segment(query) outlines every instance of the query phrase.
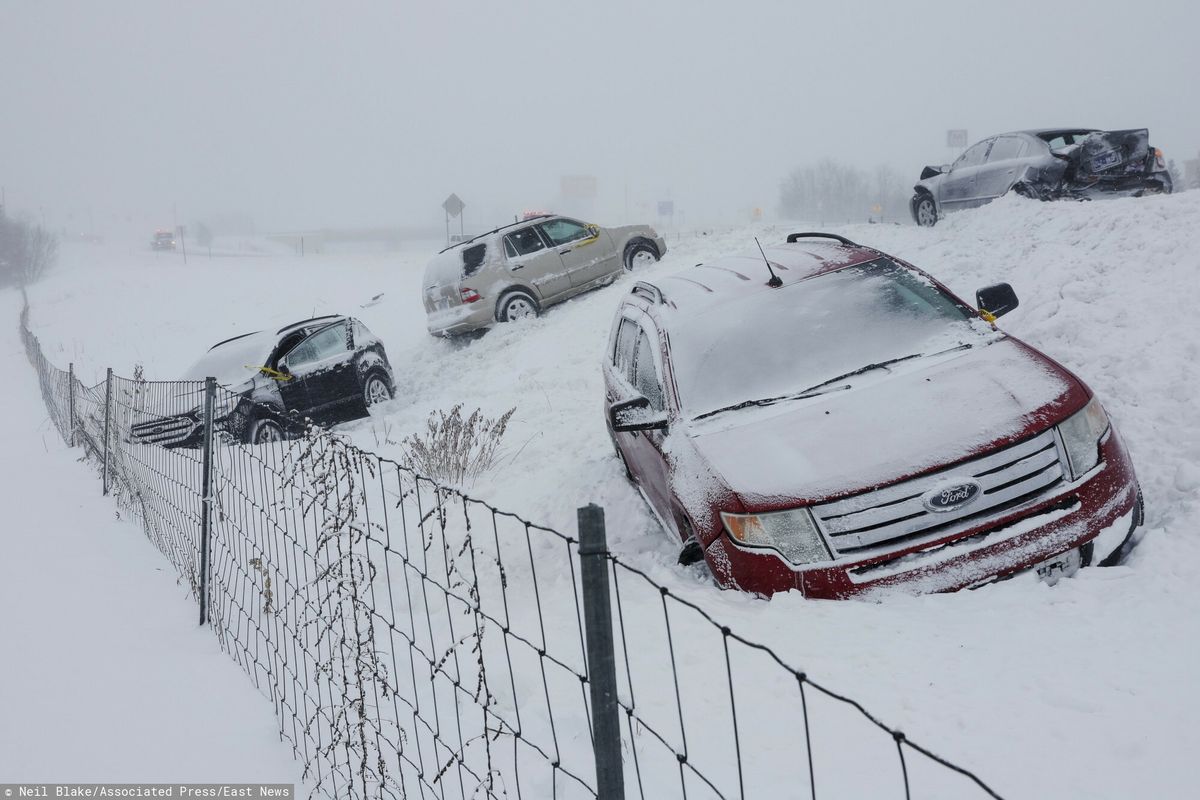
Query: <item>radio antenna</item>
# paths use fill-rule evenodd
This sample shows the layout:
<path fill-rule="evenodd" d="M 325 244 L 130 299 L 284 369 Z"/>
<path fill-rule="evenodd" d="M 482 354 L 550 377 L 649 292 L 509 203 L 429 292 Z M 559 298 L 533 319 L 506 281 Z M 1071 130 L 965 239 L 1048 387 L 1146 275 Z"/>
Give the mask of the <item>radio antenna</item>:
<path fill-rule="evenodd" d="M 782 281 L 774 272 L 770 262 L 765 253 L 757 237 L 754 237 L 756 243 L 763 257 L 771 277 L 767 283 L 768 287 L 777 288 L 782 285 Z"/>

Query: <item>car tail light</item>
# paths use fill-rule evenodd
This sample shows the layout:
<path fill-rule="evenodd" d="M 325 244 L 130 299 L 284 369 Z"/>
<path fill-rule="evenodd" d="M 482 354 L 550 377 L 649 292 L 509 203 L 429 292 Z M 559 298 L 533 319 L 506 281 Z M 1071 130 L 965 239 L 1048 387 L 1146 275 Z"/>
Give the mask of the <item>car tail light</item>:
<path fill-rule="evenodd" d="M 460 289 L 460 296 L 463 304 L 476 302 L 482 299 L 481 295 L 474 289 L 464 287 Z"/>
<path fill-rule="evenodd" d="M 1166 169 L 1165 159 L 1162 150 L 1155 147 L 1154 154 L 1156 165 L 1159 169 Z"/>

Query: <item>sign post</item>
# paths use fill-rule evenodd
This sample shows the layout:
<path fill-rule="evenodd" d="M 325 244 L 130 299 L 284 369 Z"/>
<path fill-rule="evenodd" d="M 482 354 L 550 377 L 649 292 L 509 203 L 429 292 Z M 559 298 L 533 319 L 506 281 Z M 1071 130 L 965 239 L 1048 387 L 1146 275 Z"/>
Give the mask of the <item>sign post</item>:
<path fill-rule="evenodd" d="M 947 132 L 947 146 L 951 151 L 951 161 L 955 160 L 960 152 L 967 147 L 968 141 L 968 133 L 967 129 L 949 129 Z"/>
<path fill-rule="evenodd" d="M 463 236 L 463 221 L 461 215 L 464 208 L 465 204 L 455 193 L 451 193 L 442 204 L 444 210 L 446 215 L 446 234 L 447 246 L 450 246 L 450 219 L 453 217 L 458 217 L 460 221 L 460 240 Z"/>

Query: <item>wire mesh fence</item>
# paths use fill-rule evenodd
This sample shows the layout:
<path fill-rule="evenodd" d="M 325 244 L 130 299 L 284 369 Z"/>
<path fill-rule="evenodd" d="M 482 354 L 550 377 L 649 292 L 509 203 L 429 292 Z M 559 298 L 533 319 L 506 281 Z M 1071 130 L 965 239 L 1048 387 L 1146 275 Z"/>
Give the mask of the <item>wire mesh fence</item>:
<path fill-rule="evenodd" d="M 91 388 L 48 362 L 29 326 L 25 309 L 20 329 L 51 418 L 64 439 L 84 448 L 109 490 L 177 570 L 221 645 L 273 703 L 283 738 L 291 744 L 313 794 L 342 798 L 554 798 L 999 797 L 981 778 L 902 736 L 852 700 L 815 682 L 761 644 L 743 638 L 699 607 L 607 550 L 602 527 L 586 542 L 497 508 L 353 445 L 325 429 L 285 419 L 274 430 L 301 434 L 245 437 L 264 410 L 210 382 L 163 382 L 114 376 Z"/>

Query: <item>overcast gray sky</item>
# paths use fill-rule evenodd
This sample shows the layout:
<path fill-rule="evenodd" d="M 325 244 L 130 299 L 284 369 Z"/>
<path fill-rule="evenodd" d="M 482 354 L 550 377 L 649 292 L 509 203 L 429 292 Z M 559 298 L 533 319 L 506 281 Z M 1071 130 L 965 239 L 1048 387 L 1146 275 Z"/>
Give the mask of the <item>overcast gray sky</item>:
<path fill-rule="evenodd" d="M 647 215 L 652 201 L 669 198 L 694 221 L 727 222 L 754 206 L 776 207 L 779 180 L 790 168 L 830 156 L 865 167 L 888 162 L 914 181 L 922 165 L 947 161 L 946 128 L 967 128 L 972 140 L 1004 130 L 1043 126 L 1150 127 L 1151 141 L 1180 162 L 1200 152 L 1200 3 L 1094 0 L 1084 3 L 938 1 L 806 3 L 799 0 L 691 0 L 340 2 L 301 0 L 219 0 L 200 3 L 163 0 L 0 0 L 0 179 L 12 208 L 44 212 L 55 222 L 153 216 L 188 223 L 230 210 L 250 213 L 263 230 L 329 225 L 441 224 L 441 200 L 453 190 L 468 202 L 468 220 L 481 224 L 556 202 L 560 175 L 597 175 L 602 223 L 629 213 Z"/>

